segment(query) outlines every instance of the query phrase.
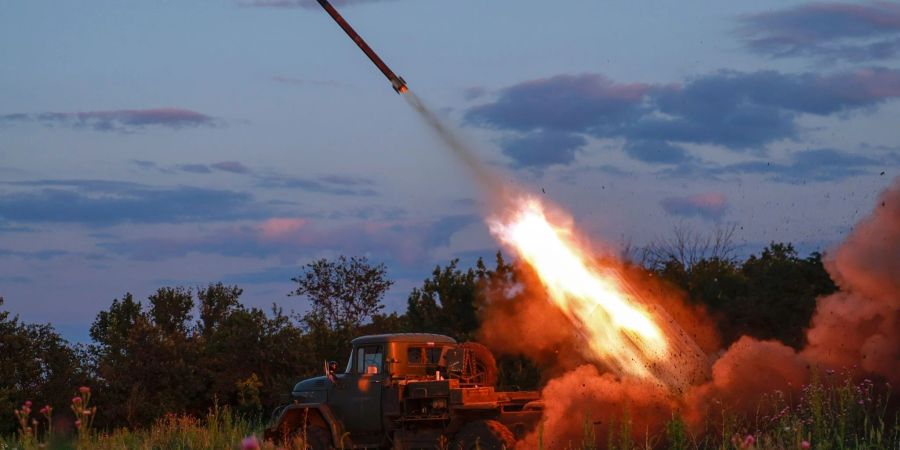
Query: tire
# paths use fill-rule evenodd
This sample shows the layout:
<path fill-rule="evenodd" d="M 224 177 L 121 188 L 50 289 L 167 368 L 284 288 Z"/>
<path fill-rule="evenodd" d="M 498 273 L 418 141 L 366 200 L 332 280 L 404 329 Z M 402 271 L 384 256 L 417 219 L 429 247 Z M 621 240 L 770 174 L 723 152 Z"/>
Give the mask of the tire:
<path fill-rule="evenodd" d="M 512 432 L 504 425 L 499 422 L 492 420 L 479 420 L 465 425 L 456 435 L 451 446 L 451 450 L 512 450 L 515 445 L 515 438 Z"/>
<path fill-rule="evenodd" d="M 303 428 L 298 428 L 291 436 L 290 442 L 285 442 L 287 449 L 308 450 L 331 450 L 334 448 L 331 444 L 331 437 L 329 432 L 321 426 L 314 425 L 310 425 L 305 430 L 306 434 L 305 437 Z"/>
<path fill-rule="evenodd" d="M 483 386 L 496 386 L 499 376 L 496 361 L 491 351 L 483 345 L 475 342 L 468 342 L 461 344 L 462 348 L 469 352 L 474 357 L 475 363 L 473 381 L 474 382 Z"/>

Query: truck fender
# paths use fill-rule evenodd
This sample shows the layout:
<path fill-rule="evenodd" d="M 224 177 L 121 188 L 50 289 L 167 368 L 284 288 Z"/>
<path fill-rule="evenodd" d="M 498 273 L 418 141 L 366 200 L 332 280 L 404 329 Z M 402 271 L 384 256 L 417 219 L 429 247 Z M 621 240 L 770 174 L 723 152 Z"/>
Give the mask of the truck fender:
<path fill-rule="evenodd" d="M 296 429 L 303 426 L 304 419 L 311 425 L 319 426 L 329 431 L 333 443 L 336 448 L 340 448 L 343 435 L 343 429 L 328 405 L 308 403 L 295 403 L 281 408 L 273 422 L 271 427 L 265 430 L 265 439 L 277 440 Z"/>

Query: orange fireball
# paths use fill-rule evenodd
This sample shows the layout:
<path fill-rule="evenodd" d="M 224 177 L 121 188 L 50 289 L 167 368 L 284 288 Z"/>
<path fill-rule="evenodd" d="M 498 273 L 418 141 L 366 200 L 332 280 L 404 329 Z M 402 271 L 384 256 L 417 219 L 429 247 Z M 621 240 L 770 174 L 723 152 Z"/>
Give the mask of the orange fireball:
<path fill-rule="evenodd" d="M 604 266 L 595 262 L 578 243 L 571 228 L 552 223 L 548 218 L 540 201 L 534 198 L 523 198 L 516 202 L 512 210 L 505 217 L 497 216 L 488 219 L 490 230 L 499 239 L 514 250 L 520 258 L 535 270 L 548 294 L 549 299 L 563 312 L 586 342 L 585 356 L 595 360 L 621 376 L 631 376 L 654 381 L 677 390 L 687 387 L 701 357 L 698 347 L 658 308 L 653 308 L 643 300 L 630 293 L 617 268 Z M 691 361 L 677 361 L 688 355 Z"/>

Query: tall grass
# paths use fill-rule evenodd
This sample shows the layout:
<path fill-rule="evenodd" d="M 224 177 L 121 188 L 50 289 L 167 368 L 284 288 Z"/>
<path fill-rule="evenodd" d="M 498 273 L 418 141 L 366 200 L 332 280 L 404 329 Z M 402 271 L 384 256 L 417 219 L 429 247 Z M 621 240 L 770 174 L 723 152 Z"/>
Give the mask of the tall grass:
<path fill-rule="evenodd" d="M 596 433 L 590 413 L 583 416 L 583 436 L 569 445 L 568 449 L 592 450 L 602 448 L 621 450 L 653 449 L 698 450 L 776 449 L 881 449 L 900 450 L 900 423 L 897 415 L 889 410 L 890 386 L 886 384 L 882 387 L 867 379 L 855 384 L 847 378 L 839 379 L 828 373 L 823 382 L 817 379 L 802 389 L 796 398 L 777 391 L 761 398 L 755 414 L 741 414 L 725 409 L 715 412 L 702 430 L 693 432 L 686 422 L 676 413 L 660 431 L 634 430 L 627 408 L 618 418 L 611 419 L 605 433 Z M 215 406 L 202 418 L 179 415 L 167 415 L 145 430 L 116 429 L 111 431 L 80 429 L 78 435 L 49 434 L 47 429 L 38 422 L 27 422 L 34 426 L 30 431 L 0 438 L 0 450 L 73 449 L 117 450 L 122 449 L 171 450 L 276 449 L 274 444 L 247 438 L 262 435 L 263 422 L 245 418 L 226 407 Z M 545 433 L 550 433 L 540 425 L 538 429 L 538 449 L 545 449 Z M 302 442 L 295 442 L 292 448 L 303 448 Z"/>
<path fill-rule="evenodd" d="M 20 449 L 25 450 L 49 449 L 72 450 L 114 450 L 128 449 L 151 450 L 217 450 L 242 448 L 242 441 L 253 436 L 262 436 L 263 425 L 259 420 L 246 419 L 232 411 L 227 407 L 213 407 L 203 419 L 182 415 L 168 415 L 158 420 L 147 429 L 139 430 L 116 429 L 108 432 L 95 430 L 81 432 L 76 436 L 50 435 L 38 436 L 34 439 L 24 439 L 21 435 L 0 438 L 0 450 Z M 262 442 L 260 437 L 258 448 L 265 449 L 275 449 L 274 444 Z"/>

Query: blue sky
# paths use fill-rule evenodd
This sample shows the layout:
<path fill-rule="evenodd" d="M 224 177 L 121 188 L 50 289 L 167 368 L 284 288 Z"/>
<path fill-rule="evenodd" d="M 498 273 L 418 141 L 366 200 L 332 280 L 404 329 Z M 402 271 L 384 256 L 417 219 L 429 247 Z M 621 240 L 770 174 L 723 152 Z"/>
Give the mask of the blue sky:
<path fill-rule="evenodd" d="M 96 313 L 129 290 L 140 298 L 167 284 L 240 283 L 248 304 L 301 309 L 297 299 L 285 297 L 300 266 L 316 258 L 359 254 L 386 265 L 397 283 L 388 300 L 391 308 L 402 308 L 407 293 L 437 265 L 460 255 L 465 266 L 498 250 L 481 220 L 480 197 L 471 178 L 314 1 L 223 1 L 217 2 L 5 2 L 0 9 L 0 291 L 7 308 L 30 322 L 52 322 L 69 336 L 81 340 Z M 411 88 L 465 135 L 480 156 L 503 174 L 569 209 L 584 232 L 597 242 L 642 244 L 667 235 L 679 224 L 703 232 L 727 224 L 738 225 L 737 241 L 752 252 L 771 240 L 790 241 L 805 249 L 826 249 L 840 241 L 900 170 L 900 3 L 699 2 L 686 5 L 673 2 L 371 0 L 335 2 L 345 16 Z"/>

